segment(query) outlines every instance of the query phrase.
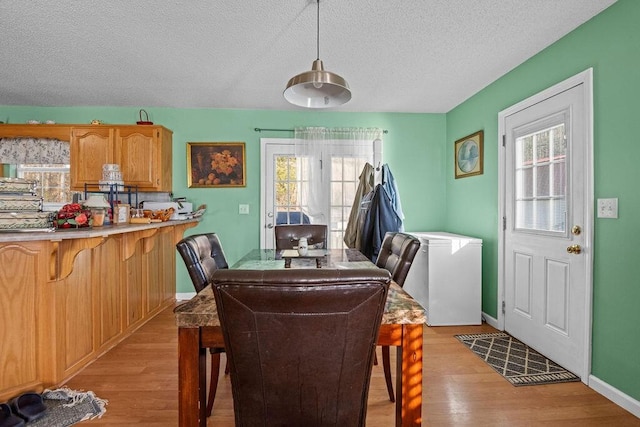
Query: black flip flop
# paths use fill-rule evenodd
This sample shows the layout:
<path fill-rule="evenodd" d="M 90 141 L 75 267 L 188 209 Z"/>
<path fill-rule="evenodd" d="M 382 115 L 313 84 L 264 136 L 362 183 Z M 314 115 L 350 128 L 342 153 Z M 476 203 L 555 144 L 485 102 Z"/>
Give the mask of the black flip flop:
<path fill-rule="evenodd" d="M 3 402 L 0 406 L 0 427 L 25 427 L 25 421 L 18 417 L 13 414 L 9 405 Z"/>
<path fill-rule="evenodd" d="M 11 405 L 14 412 L 16 414 L 28 422 L 36 420 L 42 417 L 45 413 L 47 409 L 43 402 L 43 399 L 41 395 L 36 393 L 26 393 L 17 397 L 11 401 Z"/>

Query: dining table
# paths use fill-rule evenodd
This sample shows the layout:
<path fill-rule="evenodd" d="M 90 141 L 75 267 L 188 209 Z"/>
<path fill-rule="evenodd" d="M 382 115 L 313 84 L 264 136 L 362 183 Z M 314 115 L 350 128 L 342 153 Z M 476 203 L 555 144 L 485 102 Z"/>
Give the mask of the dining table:
<path fill-rule="evenodd" d="M 177 306 L 174 310 L 178 331 L 179 362 L 179 426 L 206 426 L 206 350 L 211 347 L 224 347 L 224 341 L 217 313 L 213 291 L 210 284 L 188 301 Z M 392 282 L 389 289 L 378 337 L 377 345 L 397 347 L 395 421 L 396 427 L 420 426 L 422 418 L 422 373 L 423 327 L 426 322 L 425 309 L 397 284 Z M 287 260 L 288 269 L 309 268 L 347 269 L 352 268 L 379 268 L 356 249 L 326 250 L 326 254 L 319 261 L 303 257 Z M 282 251 L 270 249 L 254 249 L 229 268 L 251 270 L 285 269 Z"/>

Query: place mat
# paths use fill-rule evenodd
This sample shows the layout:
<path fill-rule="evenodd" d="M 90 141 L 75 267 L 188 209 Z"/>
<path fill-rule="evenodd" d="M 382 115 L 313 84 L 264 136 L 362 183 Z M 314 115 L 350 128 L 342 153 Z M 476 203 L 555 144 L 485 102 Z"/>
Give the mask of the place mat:
<path fill-rule="evenodd" d="M 579 381 L 580 378 L 521 342 L 506 333 L 491 333 L 458 335 L 454 336 L 469 348 L 506 379 L 515 386 L 533 385 Z"/>

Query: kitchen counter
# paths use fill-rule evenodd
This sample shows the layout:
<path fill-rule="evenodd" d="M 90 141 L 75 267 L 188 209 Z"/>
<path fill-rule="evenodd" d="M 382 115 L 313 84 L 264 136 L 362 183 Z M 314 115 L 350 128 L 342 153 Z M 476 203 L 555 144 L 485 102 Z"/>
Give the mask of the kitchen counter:
<path fill-rule="evenodd" d="M 121 341 L 161 311 L 175 303 L 176 281 L 176 245 L 187 229 L 196 226 L 199 219 L 146 224 L 133 224 L 48 232 L 0 232 L 0 288 L 2 295 L 0 302 L 0 401 L 5 401 L 26 391 L 39 391 L 61 385 L 69 378 Z"/>
<path fill-rule="evenodd" d="M 111 235 L 127 233 L 134 231 L 139 231 L 155 229 L 172 226 L 180 226 L 197 223 L 200 219 L 191 219 L 187 220 L 172 220 L 160 223 L 140 224 L 107 225 L 100 227 L 89 227 L 74 229 L 57 229 L 54 231 L 31 231 L 27 228 L 17 232 L 6 230 L 0 230 L 0 243 L 9 242 L 42 241 L 40 240 L 57 241 L 71 239 L 102 237 L 106 237 Z"/>

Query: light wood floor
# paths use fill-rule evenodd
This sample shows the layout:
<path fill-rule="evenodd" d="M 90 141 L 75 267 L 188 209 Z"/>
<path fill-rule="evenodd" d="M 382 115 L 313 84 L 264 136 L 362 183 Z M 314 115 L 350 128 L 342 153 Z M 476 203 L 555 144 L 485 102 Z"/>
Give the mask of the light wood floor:
<path fill-rule="evenodd" d="M 485 325 L 474 327 L 447 327 L 425 328 L 424 347 L 423 426 L 628 426 L 640 426 L 640 420 L 581 383 L 571 383 L 524 387 L 514 387 L 455 339 L 454 334 L 494 331 L 491 327 Z M 171 309 L 167 309 L 119 345 L 70 380 L 67 384 L 72 389 L 93 391 L 100 397 L 109 400 L 106 414 L 100 419 L 82 423 L 87 425 L 114 426 L 132 425 L 157 426 L 177 426 L 177 406 L 178 375 L 177 368 L 177 330 Z M 394 425 L 394 406 L 388 399 L 380 366 L 374 366 L 370 392 L 367 422 L 367 427 L 389 427 Z M 221 376 L 214 412 L 207 425 L 219 427 L 234 427 L 229 377 Z"/>

